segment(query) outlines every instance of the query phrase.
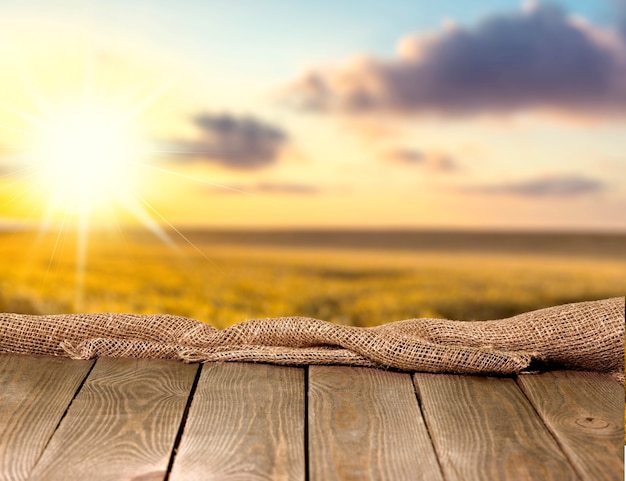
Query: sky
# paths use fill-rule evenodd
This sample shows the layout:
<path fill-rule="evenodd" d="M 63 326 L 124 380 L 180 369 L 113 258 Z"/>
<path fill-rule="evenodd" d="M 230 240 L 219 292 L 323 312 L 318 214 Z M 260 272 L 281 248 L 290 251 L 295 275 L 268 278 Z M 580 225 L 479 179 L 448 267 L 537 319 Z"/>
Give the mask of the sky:
<path fill-rule="evenodd" d="M 626 0 L 540 2 L 443 0 L 439 2 L 363 0 L 300 2 L 281 1 L 119 0 L 2 0 L 0 16 L 0 223 L 51 225 L 144 225 L 158 233 L 158 226 L 251 228 L 450 228 L 626 231 L 626 26 Z"/>

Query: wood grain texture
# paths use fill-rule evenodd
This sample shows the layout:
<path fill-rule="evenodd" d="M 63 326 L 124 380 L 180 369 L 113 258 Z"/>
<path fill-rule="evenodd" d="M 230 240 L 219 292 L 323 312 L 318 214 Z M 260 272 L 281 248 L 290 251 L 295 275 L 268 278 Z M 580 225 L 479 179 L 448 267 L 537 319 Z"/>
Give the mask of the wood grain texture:
<path fill-rule="evenodd" d="M 374 369 L 336 366 L 310 366 L 309 371 L 309 436 L 310 480 L 315 481 L 346 480 L 442 480 L 440 469 L 420 409 L 410 375 Z"/>
<path fill-rule="evenodd" d="M 220 363 L 204 365 L 170 477 L 170 481 L 213 480 L 305 480 L 304 410 L 304 370 L 300 368 L 281 367 L 261 364 Z"/>
<path fill-rule="evenodd" d="M 100 358 L 73 403 L 29 479 L 33 481 L 102 481 L 106 480 L 155 481 L 164 478 L 175 439 L 198 366 L 169 361 Z"/>
<path fill-rule="evenodd" d="M 457 481 L 496 480 L 500 481 L 551 480 L 565 481 L 579 478 L 549 432 L 513 379 L 488 377 L 416 373 L 414 378 L 422 403 L 423 412 L 447 481 Z"/>
<path fill-rule="evenodd" d="M 588 481 L 619 481 L 623 480 L 624 453 L 622 445 L 623 433 L 623 409 L 624 393 L 623 386 L 607 374 L 571 371 L 555 371 L 535 375 L 519 376 L 517 381 L 564 451 L 583 480 Z"/>
<path fill-rule="evenodd" d="M 20 481 L 25 480 L 42 453 L 80 385 L 93 365 L 93 361 L 75 361 L 50 357 L 35 357 L 20 355 L 0 355 L 0 480 Z"/>

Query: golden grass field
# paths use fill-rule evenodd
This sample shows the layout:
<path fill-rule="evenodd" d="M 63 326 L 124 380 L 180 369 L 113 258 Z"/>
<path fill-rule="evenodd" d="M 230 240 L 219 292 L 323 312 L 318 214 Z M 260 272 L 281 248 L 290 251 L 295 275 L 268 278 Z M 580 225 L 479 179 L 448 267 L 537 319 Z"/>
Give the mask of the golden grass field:
<path fill-rule="evenodd" d="M 564 303 L 624 295 L 623 274 L 626 270 L 626 235 L 442 233 L 414 232 L 187 232 L 195 247 L 178 238 L 175 250 L 147 233 L 90 233 L 82 289 L 78 289 L 75 235 L 70 232 L 57 238 L 56 232 L 43 235 L 33 232 L 0 232 L 0 310 L 23 313 L 100 312 L 167 313 L 191 317 L 222 327 L 247 319 L 293 315 L 308 316 L 344 324 L 368 326 L 415 317 L 440 317 L 463 320 L 500 318 L 535 309 Z"/>

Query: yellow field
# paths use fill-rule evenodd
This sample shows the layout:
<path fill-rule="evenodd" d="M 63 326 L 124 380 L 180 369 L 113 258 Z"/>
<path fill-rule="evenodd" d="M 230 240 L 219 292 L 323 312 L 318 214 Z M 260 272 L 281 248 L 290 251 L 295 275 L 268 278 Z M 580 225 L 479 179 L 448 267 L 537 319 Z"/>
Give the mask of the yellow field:
<path fill-rule="evenodd" d="M 201 233 L 189 234 L 197 249 L 179 240 L 175 250 L 146 235 L 90 234 L 82 291 L 76 261 L 76 243 L 73 233 L 62 236 L 56 244 L 56 234 L 39 236 L 35 233 L 0 233 L 0 310 L 25 313 L 98 312 L 168 313 L 191 317 L 222 327 L 250 318 L 302 315 L 345 324 L 366 326 L 415 317 L 443 317 L 455 319 L 494 319 L 556 304 L 624 295 L 623 274 L 626 270 L 625 237 L 561 236 L 496 237 L 449 234 L 426 238 L 416 237 L 414 247 L 399 233 L 379 234 L 375 241 L 366 234 L 353 234 L 349 239 L 314 234 L 268 239 L 262 235 L 212 236 Z"/>

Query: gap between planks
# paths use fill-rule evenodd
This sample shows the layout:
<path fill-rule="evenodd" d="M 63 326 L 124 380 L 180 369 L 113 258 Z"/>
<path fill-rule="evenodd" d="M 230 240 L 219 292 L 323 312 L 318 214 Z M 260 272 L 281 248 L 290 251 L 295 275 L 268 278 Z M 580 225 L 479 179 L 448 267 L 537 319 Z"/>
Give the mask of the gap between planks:
<path fill-rule="evenodd" d="M 199 364 L 187 401 L 181 420 L 179 427 L 172 449 L 165 475 L 163 481 L 169 481 L 172 469 L 175 459 L 184 431 L 186 425 L 191 404 L 195 394 L 202 370 L 203 364 Z"/>
<path fill-rule="evenodd" d="M 94 361 L 73 361 L 65 359 L 36 356 L 1 354 L 0 359 L 0 480 L 22 481 L 26 479 L 46 448 L 80 389 L 92 368 Z"/>

